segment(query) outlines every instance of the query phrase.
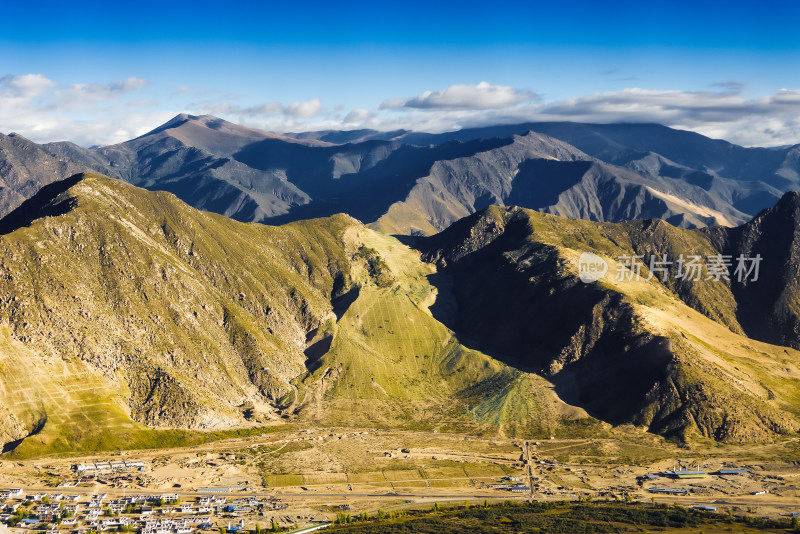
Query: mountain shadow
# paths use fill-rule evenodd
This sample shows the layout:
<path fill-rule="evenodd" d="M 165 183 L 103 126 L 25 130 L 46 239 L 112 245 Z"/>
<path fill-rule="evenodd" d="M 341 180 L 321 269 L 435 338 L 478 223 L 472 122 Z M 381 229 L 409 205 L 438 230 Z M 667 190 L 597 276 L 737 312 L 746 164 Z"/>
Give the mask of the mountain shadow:
<path fill-rule="evenodd" d="M 65 214 L 72 210 L 76 205 L 77 200 L 70 196 L 60 197 L 64 193 L 84 178 L 84 174 L 77 174 L 63 180 L 44 186 L 33 196 L 0 220 L 0 235 L 6 235 L 21 227 L 29 226 L 35 220 L 44 217 L 51 217 Z"/>

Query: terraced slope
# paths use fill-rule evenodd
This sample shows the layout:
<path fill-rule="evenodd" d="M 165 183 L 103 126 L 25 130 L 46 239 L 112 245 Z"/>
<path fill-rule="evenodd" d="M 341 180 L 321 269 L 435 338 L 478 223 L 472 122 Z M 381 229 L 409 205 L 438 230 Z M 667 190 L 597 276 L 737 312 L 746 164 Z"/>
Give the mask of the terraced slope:
<path fill-rule="evenodd" d="M 453 332 L 433 317 L 429 308 L 437 299 L 438 290 L 427 280 L 436 274 L 432 266 L 420 262 L 419 255 L 392 238 L 361 228 L 357 240 L 380 255 L 392 279 L 382 284 L 360 267 L 353 270 L 354 280 L 359 280 L 356 298 L 334 323 L 329 323 L 316 333 L 317 344 L 327 339 L 328 353 L 311 355 L 310 373 L 297 381 L 300 416 L 322 423 L 345 425 L 360 424 L 405 425 L 422 428 L 476 429 L 486 425 L 499 425 L 500 431 L 521 434 L 547 435 L 561 426 L 563 417 L 585 417 L 583 410 L 564 404 L 552 391 L 552 385 L 539 376 L 517 369 L 461 344 Z"/>

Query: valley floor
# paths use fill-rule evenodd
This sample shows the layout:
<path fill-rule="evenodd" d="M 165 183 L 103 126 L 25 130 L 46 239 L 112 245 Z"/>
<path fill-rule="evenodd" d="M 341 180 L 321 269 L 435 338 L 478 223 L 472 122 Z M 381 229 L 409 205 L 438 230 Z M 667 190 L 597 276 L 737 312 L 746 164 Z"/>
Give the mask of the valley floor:
<path fill-rule="evenodd" d="M 229 502 L 252 497 L 270 505 L 215 518 L 218 527 L 244 520 L 246 528 L 276 524 L 295 528 L 313 521 L 327 521 L 346 509 L 351 514 L 432 506 L 433 502 L 457 504 L 533 499 L 539 501 L 617 500 L 713 507 L 719 513 L 786 519 L 800 507 L 800 441 L 793 439 L 767 445 L 680 448 L 636 429 L 621 429 L 616 438 L 554 439 L 531 441 L 440 433 L 359 429 L 308 429 L 230 440 L 186 448 L 102 453 L 89 457 L 52 457 L 21 461 L 0 456 L 0 491 L 20 487 L 29 495 L 36 493 L 79 495 L 88 502 L 91 495 L 107 494 L 109 500 L 135 495 L 179 494 L 183 502 L 191 502 L 208 495 L 226 496 Z M 672 479 L 658 473 L 698 467 L 708 475 L 694 479 Z M 719 469 L 744 469 L 745 473 L 717 475 Z M 123 462 L 134 465 L 138 460 L 145 467 L 125 468 Z M 286 508 L 274 509 L 274 503 L 284 503 Z M 670 493 L 651 493 L 654 488 Z"/>

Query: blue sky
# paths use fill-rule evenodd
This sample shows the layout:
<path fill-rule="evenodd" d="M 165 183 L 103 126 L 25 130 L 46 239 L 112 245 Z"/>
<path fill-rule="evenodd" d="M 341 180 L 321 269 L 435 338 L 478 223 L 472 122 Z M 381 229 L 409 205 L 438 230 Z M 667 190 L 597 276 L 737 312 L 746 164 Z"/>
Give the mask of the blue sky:
<path fill-rule="evenodd" d="M 403 128 L 438 131 L 491 123 L 548 120 L 659 122 L 747 145 L 781 145 L 800 141 L 800 1 L 785 0 L 767 3 L 703 2 L 433 2 L 263 3 L 255 6 L 237 2 L 138 2 L 129 4 L 44 2 L 32 7 L 4 6 L 0 40 L 0 132 L 16 131 L 37 141 L 69 139 L 84 145 L 116 143 L 145 132 L 180 112 L 211 113 L 242 124 L 278 131 L 332 128 Z"/>

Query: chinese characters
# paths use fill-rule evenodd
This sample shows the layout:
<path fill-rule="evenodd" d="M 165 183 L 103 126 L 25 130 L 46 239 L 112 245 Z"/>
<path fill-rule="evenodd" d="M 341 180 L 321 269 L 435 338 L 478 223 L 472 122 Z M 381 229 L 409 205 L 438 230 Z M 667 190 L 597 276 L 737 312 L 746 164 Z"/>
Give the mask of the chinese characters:
<path fill-rule="evenodd" d="M 686 255 L 682 254 L 675 258 L 670 259 L 667 254 L 649 256 L 649 261 L 645 261 L 645 255 L 621 255 L 617 257 L 615 280 L 620 281 L 637 281 L 641 279 L 648 280 L 656 278 L 665 283 L 670 275 L 670 267 L 674 266 L 672 277 L 676 280 L 683 280 L 696 281 L 704 280 L 719 281 L 723 280 L 730 281 L 732 277 L 739 282 L 757 282 L 759 275 L 759 270 L 762 259 L 759 253 L 752 257 L 741 254 L 737 256 L 719 254 L 703 256 L 699 255 Z M 646 266 L 649 274 L 645 277 L 642 268 Z"/>

